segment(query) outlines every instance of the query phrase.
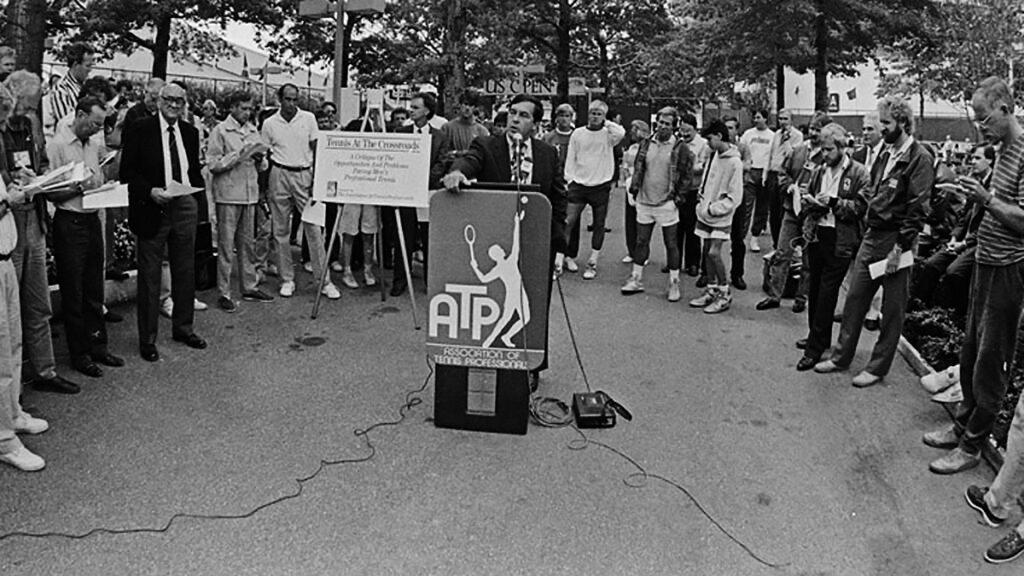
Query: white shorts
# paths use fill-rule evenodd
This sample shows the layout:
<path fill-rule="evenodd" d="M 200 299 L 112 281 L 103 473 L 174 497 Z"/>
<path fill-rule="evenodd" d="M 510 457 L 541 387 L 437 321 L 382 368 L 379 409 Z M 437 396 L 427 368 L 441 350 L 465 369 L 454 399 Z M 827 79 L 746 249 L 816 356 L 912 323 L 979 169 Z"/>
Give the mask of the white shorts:
<path fill-rule="evenodd" d="M 696 223 L 694 232 L 697 237 L 704 239 L 708 239 L 729 240 L 731 235 L 731 225 L 722 227 L 712 227 L 698 220 Z"/>
<path fill-rule="evenodd" d="M 341 233 L 354 236 L 360 233 L 367 234 L 376 234 L 378 227 L 377 215 L 378 213 L 377 206 L 347 203 L 343 205 L 340 218 L 341 218 L 339 229 Z"/>
<path fill-rule="evenodd" d="M 658 206 L 651 206 L 638 203 L 636 204 L 637 215 L 636 220 L 638 224 L 659 224 L 663 227 L 667 227 L 675 225 L 679 222 L 679 216 L 678 209 L 675 203 L 671 200 Z"/>

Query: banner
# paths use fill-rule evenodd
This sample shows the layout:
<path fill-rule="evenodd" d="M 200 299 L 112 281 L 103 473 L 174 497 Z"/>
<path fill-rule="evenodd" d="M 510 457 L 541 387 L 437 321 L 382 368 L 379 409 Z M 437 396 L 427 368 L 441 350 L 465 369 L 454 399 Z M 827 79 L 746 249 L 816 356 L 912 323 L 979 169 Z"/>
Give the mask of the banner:
<path fill-rule="evenodd" d="M 550 288 L 550 230 L 551 206 L 546 197 L 538 193 L 500 192 L 469 188 L 459 193 L 437 192 L 430 201 L 433 218 L 430 229 L 427 350 L 437 364 L 490 369 L 528 370 L 538 367 L 544 358 L 547 336 L 548 292 Z"/>
<path fill-rule="evenodd" d="M 351 132 L 324 131 L 319 134 L 314 171 L 313 198 L 323 202 L 360 204 L 384 206 L 427 207 L 430 152 L 430 134 Z"/>

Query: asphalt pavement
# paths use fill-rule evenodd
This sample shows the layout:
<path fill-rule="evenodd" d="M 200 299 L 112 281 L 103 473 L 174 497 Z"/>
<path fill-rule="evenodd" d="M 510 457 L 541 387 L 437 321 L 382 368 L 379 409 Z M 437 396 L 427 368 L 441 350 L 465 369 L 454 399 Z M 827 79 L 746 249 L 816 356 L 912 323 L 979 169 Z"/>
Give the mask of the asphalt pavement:
<path fill-rule="evenodd" d="M 984 466 L 950 478 L 931 475 L 926 466 L 939 452 L 921 444 L 921 433 L 949 421 L 941 407 L 930 402 L 906 363 L 898 359 L 882 386 L 857 390 L 848 381 L 864 363 L 875 336 L 866 332 L 851 374 L 796 373 L 794 341 L 804 335 L 806 316 L 784 308 L 759 313 L 760 255 L 748 254 L 747 292 L 736 292 L 732 310 L 712 317 L 685 305 L 699 292 L 685 276 L 683 302 L 665 301 L 664 251 L 657 233 L 644 294 L 626 297 L 617 291 L 629 271 L 623 257 L 621 197 L 616 197 L 598 279 L 589 282 L 569 273 L 560 281 L 589 385 L 610 393 L 636 416 L 605 431 L 531 426 L 526 437 L 441 429 L 432 424 L 433 388 L 420 331 L 415 331 L 408 297 L 385 301 L 374 290 L 345 290 L 341 301 L 324 302 L 318 319 L 309 320 L 313 294 L 308 274 L 301 274 L 297 296 L 267 304 L 243 302 L 235 315 L 215 310 L 197 313 L 196 331 L 210 341 L 209 349 L 196 352 L 170 340 L 170 322 L 161 321 L 160 362 L 151 365 L 137 357 L 133 306 L 120 307 L 127 321 L 111 326 L 111 351 L 127 356 L 129 365 L 92 381 L 69 371 L 61 329 L 55 342 L 65 374 L 84 385 L 78 396 L 25 393 L 24 406 L 51 422 L 52 430 L 24 442 L 48 460 L 46 470 L 33 474 L 0 468 L 0 574 L 37 575 L 245 574 L 460 575 L 984 575 L 1014 571 L 984 564 L 982 553 L 1004 533 L 984 527 L 962 498 L 968 483 L 989 484 L 993 474 Z M 551 308 L 551 368 L 541 380 L 541 394 L 566 400 L 585 387 L 557 293 Z M 53 533 L 47 537 L 5 536 L 12 532 Z M 200 295 L 212 305 L 215 292 Z"/>

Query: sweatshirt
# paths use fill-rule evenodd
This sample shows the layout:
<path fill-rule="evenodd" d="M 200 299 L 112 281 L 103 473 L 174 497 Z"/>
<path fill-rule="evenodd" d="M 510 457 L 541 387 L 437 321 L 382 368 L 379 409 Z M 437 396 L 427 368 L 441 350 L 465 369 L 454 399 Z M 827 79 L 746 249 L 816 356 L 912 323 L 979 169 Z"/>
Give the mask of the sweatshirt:
<path fill-rule="evenodd" d="M 593 130 L 586 126 L 576 128 L 571 135 L 565 160 L 565 182 L 587 186 L 597 186 L 609 182 L 613 179 L 615 167 L 614 148 L 625 136 L 625 129 L 620 125 L 607 120 L 601 129 Z"/>
<path fill-rule="evenodd" d="M 743 199 L 743 166 L 738 149 L 733 144 L 726 151 L 713 156 L 705 169 L 696 207 L 696 212 L 698 220 L 708 226 L 716 228 L 730 227 L 736 208 Z"/>

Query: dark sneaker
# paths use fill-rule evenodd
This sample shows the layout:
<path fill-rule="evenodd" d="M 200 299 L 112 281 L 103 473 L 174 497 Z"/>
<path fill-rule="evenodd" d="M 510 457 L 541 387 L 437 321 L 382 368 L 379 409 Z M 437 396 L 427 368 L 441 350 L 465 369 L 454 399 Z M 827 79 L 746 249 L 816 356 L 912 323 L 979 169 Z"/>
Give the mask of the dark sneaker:
<path fill-rule="evenodd" d="M 1011 531 L 999 541 L 988 549 L 985 553 L 985 560 L 989 562 L 998 564 L 1012 561 L 1024 553 L 1024 540 L 1015 529 Z"/>
<path fill-rule="evenodd" d="M 979 512 L 985 524 L 993 528 L 999 528 L 1006 520 L 995 516 L 989 508 L 985 499 L 985 495 L 990 489 L 974 485 L 970 485 L 965 492 L 965 498 L 969 506 Z"/>
<path fill-rule="evenodd" d="M 256 290 L 243 293 L 242 297 L 244 301 L 263 302 L 270 302 L 274 300 L 274 297 L 258 289 Z"/>
<path fill-rule="evenodd" d="M 237 310 L 237 306 L 231 298 L 222 295 L 218 298 L 217 302 L 217 306 L 222 310 L 229 313 L 233 313 Z"/>

